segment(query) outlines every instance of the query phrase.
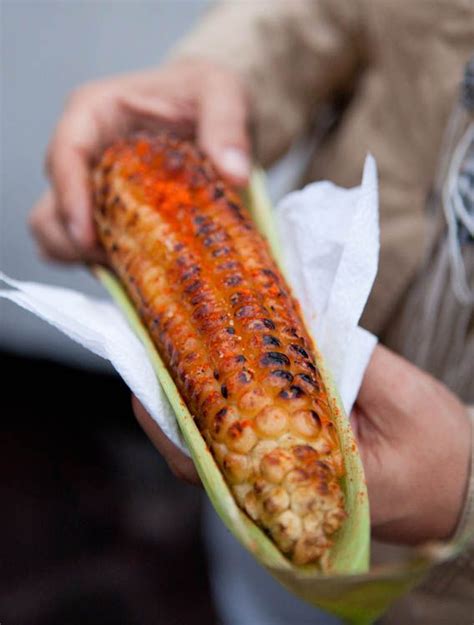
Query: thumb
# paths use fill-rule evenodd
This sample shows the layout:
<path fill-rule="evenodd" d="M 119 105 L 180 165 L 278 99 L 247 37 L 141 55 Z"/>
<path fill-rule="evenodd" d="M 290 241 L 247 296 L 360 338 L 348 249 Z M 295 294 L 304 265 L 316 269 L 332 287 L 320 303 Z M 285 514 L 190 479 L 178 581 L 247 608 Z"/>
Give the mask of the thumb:
<path fill-rule="evenodd" d="M 216 69 L 205 81 L 199 101 L 197 128 L 198 143 L 211 159 L 221 174 L 239 187 L 245 185 L 248 181 L 250 170 L 250 142 L 247 128 L 248 112 L 248 101 L 242 85 L 236 76 L 229 72 Z"/>

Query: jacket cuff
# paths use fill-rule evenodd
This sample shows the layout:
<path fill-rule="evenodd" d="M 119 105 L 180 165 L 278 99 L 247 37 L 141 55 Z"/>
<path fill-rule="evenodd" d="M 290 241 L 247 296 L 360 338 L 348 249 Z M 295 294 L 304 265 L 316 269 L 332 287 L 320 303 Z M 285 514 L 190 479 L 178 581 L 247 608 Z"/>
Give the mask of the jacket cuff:
<path fill-rule="evenodd" d="M 458 544 L 469 544 L 474 538 L 474 405 L 468 408 L 468 414 L 471 424 L 471 446 L 470 475 L 467 486 L 465 502 L 462 510 L 458 524 L 450 542 Z"/>

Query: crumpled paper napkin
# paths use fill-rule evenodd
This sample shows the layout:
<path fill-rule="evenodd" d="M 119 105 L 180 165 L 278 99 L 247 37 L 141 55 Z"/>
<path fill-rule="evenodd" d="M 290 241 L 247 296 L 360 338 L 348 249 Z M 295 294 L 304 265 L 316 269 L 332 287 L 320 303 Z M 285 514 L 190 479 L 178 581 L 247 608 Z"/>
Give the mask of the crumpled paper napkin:
<path fill-rule="evenodd" d="M 379 240 L 377 178 L 375 160 L 369 155 L 365 163 L 362 182 L 359 187 L 345 189 L 328 182 L 316 182 L 289 194 L 278 204 L 275 214 L 288 277 L 300 302 L 310 330 L 326 360 L 342 399 L 345 410 L 348 414 L 355 400 L 366 368 L 377 340 L 374 336 L 357 325 L 373 284 L 378 266 Z M 0 290 L 0 295 L 35 314 L 97 355 L 110 361 L 120 375 L 170 439 L 186 452 L 172 409 L 159 384 L 144 347 L 130 328 L 119 310 L 112 302 L 87 296 L 70 289 L 14 280 L 0 272 L 0 279 L 12 288 Z"/>

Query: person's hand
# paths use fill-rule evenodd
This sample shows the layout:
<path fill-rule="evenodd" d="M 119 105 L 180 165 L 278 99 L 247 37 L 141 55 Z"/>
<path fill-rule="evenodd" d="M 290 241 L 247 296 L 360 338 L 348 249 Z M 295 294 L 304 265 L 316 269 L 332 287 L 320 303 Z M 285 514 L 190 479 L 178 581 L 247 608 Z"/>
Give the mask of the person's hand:
<path fill-rule="evenodd" d="M 454 532 L 464 501 L 470 467 L 471 427 L 465 406 L 443 385 L 398 355 L 379 345 L 375 350 L 368 367 L 350 419 L 357 438 L 364 466 L 368 487 L 373 535 L 380 540 L 414 545 L 429 540 L 447 539 Z"/>
<path fill-rule="evenodd" d="M 446 539 L 453 533 L 462 508 L 468 477 L 471 439 L 470 428 L 465 407 L 449 390 L 430 376 L 389 350 L 379 345 L 375 350 L 366 372 L 351 418 L 351 422 L 357 438 L 365 470 L 369 494 L 373 535 L 382 540 L 407 544 L 414 544 L 436 539 Z M 177 476 L 194 483 L 200 482 L 193 463 L 169 441 L 139 403 L 135 399 L 134 409 L 139 422 Z"/>
<path fill-rule="evenodd" d="M 77 89 L 70 97 L 47 151 L 46 168 L 51 186 L 32 209 L 30 225 L 42 256 L 50 260 L 65 261 L 104 261 L 104 255 L 98 244 L 92 217 L 92 207 L 89 178 L 90 168 L 100 155 L 101 151 L 117 137 L 139 130 L 156 130 L 161 127 L 170 127 L 185 136 L 195 136 L 197 142 L 213 161 L 222 175 L 237 186 L 245 184 L 249 174 L 249 140 L 247 130 L 247 99 L 239 79 L 229 71 L 203 60 L 176 60 L 160 69 L 141 72 L 93 82 Z"/>
<path fill-rule="evenodd" d="M 200 480 L 192 460 L 176 447 L 168 438 L 134 395 L 132 397 L 132 407 L 137 420 L 153 444 L 167 463 L 169 468 L 176 477 L 192 484 L 199 485 Z"/>

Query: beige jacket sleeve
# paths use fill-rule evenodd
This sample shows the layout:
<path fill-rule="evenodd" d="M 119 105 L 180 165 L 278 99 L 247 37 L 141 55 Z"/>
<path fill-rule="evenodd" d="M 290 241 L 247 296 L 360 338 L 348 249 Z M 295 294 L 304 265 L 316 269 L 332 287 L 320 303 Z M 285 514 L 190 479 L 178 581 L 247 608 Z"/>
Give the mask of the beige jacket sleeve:
<path fill-rule="evenodd" d="M 321 103 L 331 100 L 337 92 L 347 90 L 353 82 L 361 62 L 362 52 L 360 48 L 357 9 L 353 0 L 261 0 L 244 2 L 228 1 L 219 3 L 211 9 L 195 30 L 174 50 L 173 56 L 185 56 L 204 57 L 238 72 L 247 87 L 250 96 L 256 156 L 266 166 L 284 153 L 294 139 L 306 130 Z"/>

